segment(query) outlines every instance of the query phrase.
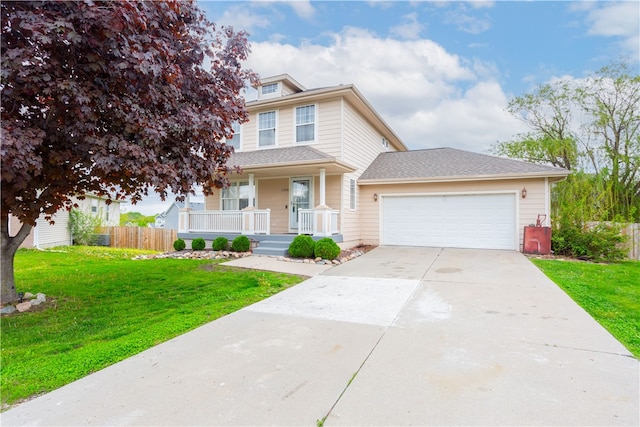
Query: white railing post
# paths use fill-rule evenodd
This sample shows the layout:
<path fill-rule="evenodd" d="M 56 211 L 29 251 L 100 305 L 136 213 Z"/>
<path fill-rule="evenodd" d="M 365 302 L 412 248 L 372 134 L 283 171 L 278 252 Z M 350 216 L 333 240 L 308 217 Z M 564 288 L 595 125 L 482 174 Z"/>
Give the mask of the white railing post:
<path fill-rule="evenodd" d="M 331 235 L 331 208 L 324 206 L 325 207 L 320 206 L 314 209 L 314 236 L 321 236 L 325 237 Z"/>
<path fill-rule="evenodd" d="M 243 221 L 242 219 L 242 229 L 241 233 L 251 235 L 255 234 L 255 207 L 250 206 L 242 210 Z"/>
<path fill-rule="evenodd" d="M 183 208 L 179 210 L 178 232 L 180 233 L 184 233 L 189 232 L 190 224 L 189 218 L 190 210 L 189 208 Z"/>

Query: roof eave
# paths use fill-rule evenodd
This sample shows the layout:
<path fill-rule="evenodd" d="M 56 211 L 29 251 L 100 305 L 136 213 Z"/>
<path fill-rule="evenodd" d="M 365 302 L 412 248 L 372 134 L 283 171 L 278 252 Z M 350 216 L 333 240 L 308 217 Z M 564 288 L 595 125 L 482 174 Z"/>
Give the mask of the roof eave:
<path fill-rule="evenodd" d="M 334 158 L 326 158 L 324 159 L 317 159 L 287 162 L 283 162 L 263 164 L 259 164 L 240 166 L 243 172 L 262 170 L 269 169 L 292 167 L 309 166 L 320 166 L 330 164 L 335 165 L 349 173 L 354 172 L 357 168 L 341 161 L 339 161 Z"/>
<path fill-rule="evenodd" d="M 484 175 L 452 176 L 427 177 L 380 179 L 362 179 L 358 180 L 358 185 L 374 185 L 397 184 L 411 184 L 428 183 L 451 182 L 485 181 L 498 180 L 534 179 L 537 178 L 550 178 L 552 182 L 564 180 L 569 175 L 570 171 L 559 171 L 557 172 L 545 172 L 547 173 L 538 172 L 526 174 L 496 174 Z"/>

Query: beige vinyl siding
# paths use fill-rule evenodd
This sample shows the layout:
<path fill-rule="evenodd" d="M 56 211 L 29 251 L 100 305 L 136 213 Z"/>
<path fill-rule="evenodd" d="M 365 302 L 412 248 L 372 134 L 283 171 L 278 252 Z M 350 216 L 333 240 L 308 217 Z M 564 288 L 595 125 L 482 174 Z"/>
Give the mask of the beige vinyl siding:
<path fill-rule="evenodd" d="M 205 210 L 220 210 L 221 208 L 221 200 L 220 202 L 221 189 L 219 189 L 215 191 L 213 195 L 207 196 L 205 198 Z"/>
<path fill-rule="evenodd" d="M 325 175 L 325 199 L 326 205 L 333 209 L 340 210 L 340 202 L 341 194 L 340 190 L 341 182 L 341 175 Z M 313 206 L 315 207 L 319 205 L 320 201 L 320 192 L 319 175 L 313 176 L 314 184 L 314 197 Z"/>
<path fill-rule="evenodd" d="M 317 122 L 318 130 L 318 141 L 311 146 L 329 155 L 339 159 L 341 155 L 341 127 L 342 123 L 341 106 L 341 99 L 337 98 L 316 104 L 318 109 L 317 115 L 318 123 Z"/>
<path fill-rule="evenodd" d="M 536 223 L 537 215 L 542 214 L 549 215 L 545 192 L 546 187 L 544 178 L 532 179 L 457 182 L 414 184 L 369 185 L 360 187 L 359 216 L 361 227 L 361 243 L 379 245 L 380 209 L 380 197 L 384 195 L 414 194 L 427 195 L 431 193 L 444 194 L 450 193 L 454 194 L 511 191 L 517 194 L 516 204 L 518 217 L 517 219 L 519 240 L 519 247 L 522 248 L 524 226 Z M 527 196 L 524 200 L 520 196 L 521 188 L 527 188 Z M 374 202 L 373 197 L 374 192 L 378 194 L 378 202 Z M 544 225 L 549 225 L 548 215 Z"/>
<path fill-rule="evenodd" d="M 364 171 L 379 154 L 386 151 L 382 144 L 383 135 L 378 132 L 349 102 L 343 100 L 343 118 L 344 122 L 343 137 L 343 161 L 357 167 L 357 171 L 343 176 L 341 213 L 343 213 L 342 224 L 342 230 L 345 242 L 356 243 L 361 239 L 361 229 L 360 216 L 367 207 L 360 201 L 365 197 L 362 192 L 363 187 L 356 185 L 356 210 L 350 210 L 350 179 L 357 180 Z"/>
<path fill-rule="evenodd" d="M 294 108 L 282 108 L 278 110 L 277 137 L 277 148 L 291 147 L 294 146 L 294 122 Z"/>
<path fill-rule="evenodd" d="M 343 155 L 342 160 L 358 168 L 357 172 L 358 176 L 366 169 L 381 152 L 385 152 L 382 142 L 383 135 L 378 132 L 350 103 L 343 101 L 343 108 L 344 131 L 343 139 Z"/>
<path fill-rule="evenodd" d="M 249 114 L 249 120 L 241 124 L 241 147 L 240 151 L 244 152 L 247 151 L 255 151 L 257 148 L 257 112 L 253 112 Z M 270 110 L 259 110 L 261 112 L 272 111 Z"/>

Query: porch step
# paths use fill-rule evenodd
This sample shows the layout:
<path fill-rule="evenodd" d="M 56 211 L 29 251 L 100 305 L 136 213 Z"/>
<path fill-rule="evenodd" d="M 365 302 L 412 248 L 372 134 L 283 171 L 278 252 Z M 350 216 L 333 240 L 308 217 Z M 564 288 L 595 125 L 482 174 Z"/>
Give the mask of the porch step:
<path fill-rule="evenodd" d="M 292 236 L 290 240 L 268 240 L 260 241 L 258 246 L 253 249 L 253 253 L 257 255 L 283 256 L 287 254 L 288 247 L 289 247 L 293 238 Z"/>

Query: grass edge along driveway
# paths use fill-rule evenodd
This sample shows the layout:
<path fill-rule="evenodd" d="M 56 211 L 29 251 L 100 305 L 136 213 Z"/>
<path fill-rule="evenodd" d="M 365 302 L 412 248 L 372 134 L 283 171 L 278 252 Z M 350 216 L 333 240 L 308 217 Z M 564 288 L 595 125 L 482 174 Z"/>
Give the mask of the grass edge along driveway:
<path fill-rule="evenodd" d="M 530 258 L 533 263 L 618 340 L 636 357 L 640 359 L 640 261 L 627 261 L 609 264 L 594 263 L 569 260 L 553 260 Z"/>
<path fill-rule="evenodd" d="M 3 411 L 18 402 L 48 392 L 129 357 L 211 321 L 268 297 L 304 280 L 301 276 L 226 267 L 220 261 L 167 259 L 131 260 L 143 251 L 88 247 L 62 247 L 54 251 L 20 250 L 16 255 L 15 265 L 16 285 L 19 292 L 46 293 L 48 302 L 35 311 L 1 317 L 0 391 Z"/>

